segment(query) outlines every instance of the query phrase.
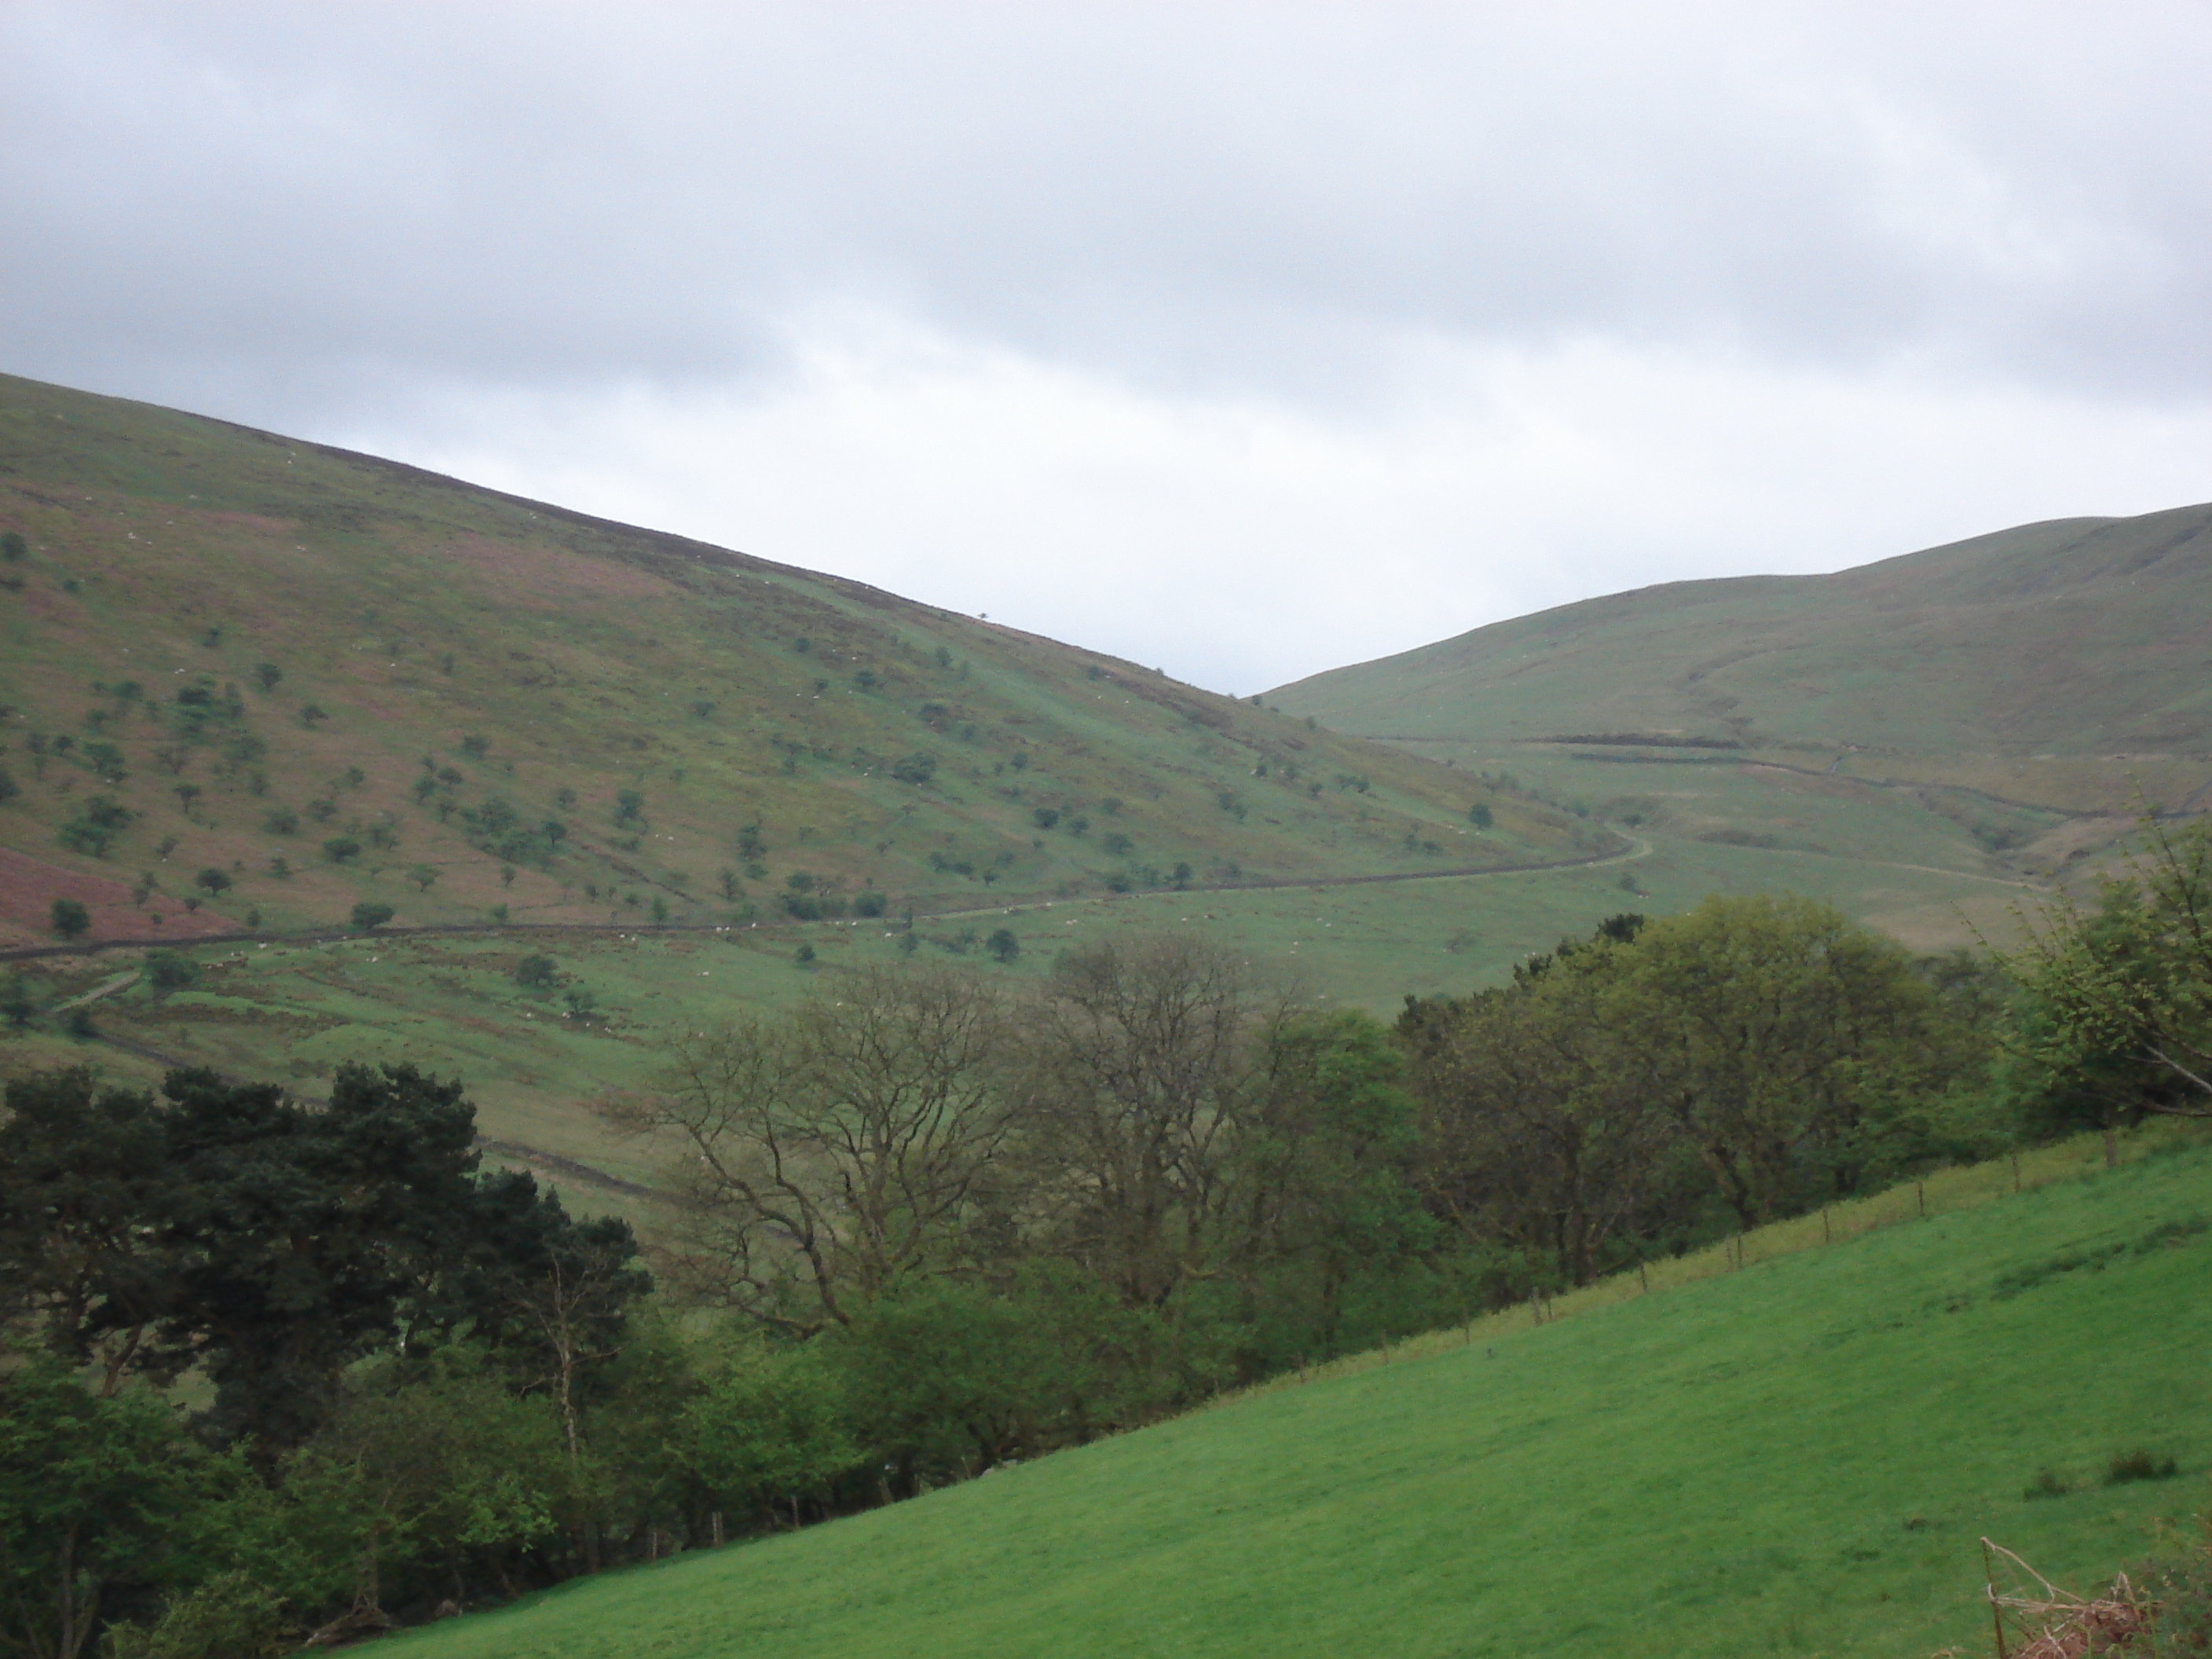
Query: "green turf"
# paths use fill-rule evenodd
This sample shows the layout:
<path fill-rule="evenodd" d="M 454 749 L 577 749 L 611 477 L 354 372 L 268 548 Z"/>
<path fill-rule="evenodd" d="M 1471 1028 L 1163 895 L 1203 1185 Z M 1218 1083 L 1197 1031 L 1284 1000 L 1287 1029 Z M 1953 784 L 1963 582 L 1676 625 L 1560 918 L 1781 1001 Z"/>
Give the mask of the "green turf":
<path fill-rule="evenodd" d="M 2201 1508 L 2212 1429 L 2203 1362 L 2212 1332 L 2212 1234 L 2185 1231 L 2212 1214 L 2212 1152 L 2190 1147 L 2103 1173 L 1719 1275 L 1539 1328 L 1448 1338 L 1424 1357 L 1266 1391 L 1180 1420 L 825 1527 L 605 1577 L 398 1639 L 410 1659 L 589 1659 L 636 1655 L 954 1656 L 1475 1656 L 1912 1655 L 1982 1639 L 1978 1538 L 1990 1534 L 2053 1576 L 2083 1583 L 2144 1553 L 2154 1520 Z M 2182 1480 L 2107 1487 L 2098 1481 L 2108 1457 L 2141 1446 L 2181 1460 Z M 2056 1500 L 2022 1498 L 2045 1468 L 2078 1489 Z M 2102 1267 L 2054 1269 L 2117 1244 Z M 2007 1275 L 2036 1281 L 2005 1296 Z"/>

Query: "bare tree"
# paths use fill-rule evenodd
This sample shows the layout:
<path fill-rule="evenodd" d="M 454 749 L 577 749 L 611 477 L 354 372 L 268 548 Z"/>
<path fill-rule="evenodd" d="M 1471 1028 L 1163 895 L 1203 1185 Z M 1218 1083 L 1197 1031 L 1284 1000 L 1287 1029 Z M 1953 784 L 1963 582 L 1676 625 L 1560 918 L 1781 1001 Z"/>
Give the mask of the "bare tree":
<path fill-rule="evenodd" d="M 1009 1117 L 1000 1082 L 1005 1018 L 994 995 L 974 976 L 948 967 L 918 965 L 842 974 L 779 1022 L 745 1019 L 678 1042 L 659 1095 L 603 1103 L 600 1113 L 619 1129 L 653 1135 L 681 1149 L 676 1175 L 690 1219 L 690 1278 L 709 1281 L 722 1300 L 801 1331 L 850 1320 L 849 1301 L 878 1295 L 904 1273 L 957 1260 L 978 1187 L 1008 1134 Z"/>
<path fill-rule="evenodd" d="M 1159 1305 L 1205 1267 L 1212 1224 L 1223 1194 L 1231 1128 L 1251 1077 L 1255 1035 L 1280 1011 L 1263 997 L 1239 960 L 1202 941 L 1173 935 L 1108 942 L 1064 958 L 1028 1012 L 1024 1035 L 1026 1064 L 1021 1097 L 1033 1194 L 1065 1251 L 1106 1279 L 1130 1305 Z"/>

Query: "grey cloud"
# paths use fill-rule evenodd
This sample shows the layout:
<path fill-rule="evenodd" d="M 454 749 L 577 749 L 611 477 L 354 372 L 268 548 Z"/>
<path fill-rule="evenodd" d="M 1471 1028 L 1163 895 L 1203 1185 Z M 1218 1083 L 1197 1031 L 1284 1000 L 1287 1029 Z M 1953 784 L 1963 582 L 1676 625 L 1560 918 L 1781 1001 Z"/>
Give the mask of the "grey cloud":
<path fill-rule="evenodd" d="M 824 299 L 875 302 L 969 337 L 1165 387 L 1229 388 L 1337 408 L 1384 398 L 1424 337 L 1537 343 L 1590 336 L 1825 364 L 1921 356 L 1961 372 L 2148 399 L 2202 392 L 2212 366 L 2212 214 L 2205 199 L 2212 26 L 2195 8 L 1193 7 L 137 7 L 26 4 L 0 26 L 0 270 L 9 298 L 0 340 L 11 368 L 275 421 L 421 398 L 426 386 L 767 382 L 782 370 L 781 319 Z"/>

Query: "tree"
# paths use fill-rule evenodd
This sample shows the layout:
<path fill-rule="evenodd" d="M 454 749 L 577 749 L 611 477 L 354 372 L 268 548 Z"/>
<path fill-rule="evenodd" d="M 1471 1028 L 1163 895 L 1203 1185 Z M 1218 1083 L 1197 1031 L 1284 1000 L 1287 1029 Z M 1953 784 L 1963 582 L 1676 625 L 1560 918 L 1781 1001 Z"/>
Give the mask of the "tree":
<path fill-rule="evenodd" d="M 514 981 L 520 988 L 533 991 L 549 991 L 557 988 L 561 976 L 556 961 L 547 955 L 533 954 L 525 956 L 517 964 L 514 971 Z"/>
<path fill-rule="evenodd" d="M 643 822 L 644 799 L 641 792 L 633 789 L 617 790 L 613 820 L 617 825 L 639 824 Z"/>
<path fill-rule="evenodd" d="M 260 690 L 266 693 L 273 690 L 283 678 L 282 670 L 277 665 L 264 661 L 256 665 L 253 673 Z"/>
<path fill-rule="evenodd" d="M 1478 801 L 1470 805 L 1468 815 L 1469 822 L 1478 830 L 1487 830 L 1492 826 L 1494 819 L 1492 807 L 1486 802 Z"/>
<path fill-rule="evenodd" d="M 1235 957 L 1199 940 L 1164 936 L 1103 943 L 1063 957 L 1024 1016 L 1021 1103 L 1030 1188 L 1063 1254 L 1099 1276 L 1130 1307 L 1158 1307 L 1207 1264 L 1216 1212 L 1224 1196 L 1224 1133 L 1250 1081 L 1253 1039 L 1268 1007 Z"/>
<path fill-rule="evenodd" d="M 364 901 L 355 905 L 350 914 L 350 925 L 356 932 L 371 931 L 391 921 L 395 913 L 392 906 L 385 903 Z"/>
<path fill-rule="evenodd" d="M 176 951 L 154 950 L 144 959 L 143 969 L 149 988 L 157 998 L 166 997 L 179 990 L 190 988 L 199 978 L 199 965 L 192 958 Z"/>
<path fill-rule="evenodd" d="M 195 884 L 212 896 L 218 896 L 233 884 L 232 878 L 228 872 L 216 866 L 209 866 L 200 871 L 194 878 Z"/>
<path fill-rule="evenodd" d="M 601 1115 L 618 1130 L 655 1136 L 682 1152 L 676 1170 L 693 1224 L 691 1257 L 726 1301 L 761 1318 L 801 1332 L 849 1319 L 848 1301 L 872 1297 L 923 1263 L 957 1259 L 979 1183 L 1004 1143 L 1011 1123 L 998 1073 L 1005 1018 L 994 998 L 972 976 L 948 967 L 856 969 L 806 999 L 779 1022 L 745 1018 L 706 1036 L 680 1040 L 661 1093 L 605 1102 Z"/>
<path fill-rule="evenodd" d="M 340 836 L 326 840 L 322 845 L 322 851 L 329 860 L 335 863 L 343 863 L 359 858 L 363 849 L 361 842 L 351 836 Z"/>
<path fill-rule="evenodd" d="M 1017 936 L 1009 929 L 1002 927 L 994 931 L 985 941 L 985 951 L 1001 964 L 1010 965 L 1020 957 L 1020 945 Z"/>
<path fill-rule="evenodd" d="M 1869 1133 L 1913 1097 L 1941 1093 L 1952 1072 L 1974 1057 L 1948 1037 L 1941 1010 L 1901 948 L 1852 924 L 1832 906 L 1789 896 L 1711 896 L 1689 914 L 1650 923 L 1621 956 L 1622 979 L 1608 994 L 1605 1017 L 1615 1030 L 1636 1032 L 1643 1083 L 1711 1174 L 1723 1199 L 1747 1230 L 1810 1199 L 1853 1190 L 1869 1158 Z"/>
<path fill-rule="evenodd" d="M 28 547 L 27 541 L 20 532 L 12 530 L 0 534 L 0 559 L 10 563 L 21 562 L 28 556 Z"/>
<path fill-rule="evenodd" d="M 49 912 L 50 927 L 54 933 L 65 939 L 74 939 L 88 932 L 92 925 L 89 912 L 82 902 L 73 898 L 58 897 L 52 902 Z"/>
<path fill-rule="evenodd" d="M 308 703 L 302 706 L 298 713 L 302 726 L 312 727 L 319 721 L 326 721 L 331 716 L 317 704 Z"/>
<path fill-rule="evenodd" d="M 1410 1178 L 1418 1142 L 1416 1107 L 1402 1085 L 1405 1065 L 1386 1028 L 1363 1012 L 1293 1014 L 1273 1021 L 1260 1037 L 1259 1074 L 1241 1103 L 1228 1149 L 1230 1193 L 1224 1204 L 1220 1251 L 1253 1297 L 1271 1282 L 1287 1279 L 1310 1290 L 1320 1352 L 1335 1349 L 1345 1291 L 1357 1273 L 1389 1267 L 1425 1249 L 1437 1230 Z"/>
<path fill-rule="evenodd" d="M 45 1659 L 80 1659 L 100 1627 L 103 1598 L 119 1586 L 157 1584 L 177 1549 L 179 1519 L 205 1502 L 214 1488 L 216 1468 L 192 1441 L 181 1418 L 150 1395 L 135 1391 L 105 1399 L 91 1395 L 58 1362 L 42 1359 L 0 1375 L 0 1638 L 12 1650 Z"/>
<path fill-rule="evenodd" d="M 2095 908 L 2085 912 L 2063 898 L 2045 908 L 2022 947 L 2002 962 L 2024 996 L 2011 1024 L 2010 1044 L 2038 1075 L 2036 1109 L 2048 1119 L 2094 1124 L 2110 1134 L 2115 1126 L 2151 1115 L 2212 1117 L 2212 823 L 2201 819 L 2176 832 L 2151 815 L 2142 824 L 2148 846 L 2130 860 L 2127 875 L 2103 884 Z"/>
<path fill-rule="evenodd" d="M 427 864 L 419 863 L 409 868 L 406 878 L 418 887 L 418 891 L 426 892 L 440 878 L 441 873 L 437 868 Z"/>

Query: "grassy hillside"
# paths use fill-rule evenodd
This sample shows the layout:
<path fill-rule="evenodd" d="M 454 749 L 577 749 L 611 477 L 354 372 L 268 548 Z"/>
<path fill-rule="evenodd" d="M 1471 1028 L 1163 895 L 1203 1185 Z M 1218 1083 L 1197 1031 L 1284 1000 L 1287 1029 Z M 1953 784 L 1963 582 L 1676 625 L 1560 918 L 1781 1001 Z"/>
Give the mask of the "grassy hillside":
<path fill-rule="evenodd" d="M 1761 1259 L 1763 1250 L 1806 1245 L 1809 1219 L 1753 1239 L 1741 1272 L 1692 1258 L 1644 1297 L 1631 1284 L 1584 1294 L 1591 1311 L 1531 1328 L 1525 1313 L 1409 1346 L 1382 1364 L 1281 1384 L 1196 1415 L 829 1526 L 592 1580 L 398 1639 L 393 1652 L 422 1659 L 527 1653 L 543 1659 L 641 1654 L 866 1656 L 1478 1656 L 1911 1655 L 1985 1639 L 1978 1537 L 1992 1535 L 2052 1576 L 2081 1583 L 2145 1553 L 2153 1521 L 2201 1508 L 2212 1421 L 2200 1374 L 2212 1313 L 2201 1293 L 2212 1241 L 2212 1151 L 2181 1141 L 2107 1173 L 2065 1148 L 2028 1160 L 2028 1192 L 1960 1210 L 1944 1205 L 1990 1176 L 1957 1171 L 1920 1220 L 1910 1192 L 1836 1213 L 1837 1244 Z M 2139 1449 L 2180 1460 L 2179 1481 L 2103 1485 L 2111 1458 Z M 2047 1471 L 2065 1495 L 2028 1498 Z"/>
<path fill-rule="evenodd" d="M 2062 875 L 2118 836 L 2142 796 L 2169 807 L 2204 805 L 2212 769 L 2212 506 L 2128 518 L 2036 524 L 1826 576 L 1747 578 L 1664 585 L 1562 607 L 1285 686 L 1269 702 L 1474 772 L 1508 772 L 1556 799 L 1662 836 L 1995 874 Z"/>
<path fill-rule="evenodd" d="M 1469 782 L 1378 747 L 1176 683 L 1146 668 L 915 605 L 872 588 L 485 491 L 403 466 L 151 407 L 0 378 L 0 529 L 22 537 L 27 556 L 0 562 L 0 761 L 17 792 L 0 806 L 0 848 L 12 849 L 0 945 L 42 939 L 52 896 L 85 899 L 99 935 L 169 937 L 222 924 L 289 929 L 341 924 L 356 901 L 391 903 L 403 923 L 482 922 L 498 907 L 517 921 L 710 921 L 778 915 L 784 895 L 883 893 L 890 912 L 1030 896 L 1204 883 L 1428 871 L 1569 857 L 1602 839 L 1533 805 L 1501 795 L 1489 833 L 1468 830 Z"/>

